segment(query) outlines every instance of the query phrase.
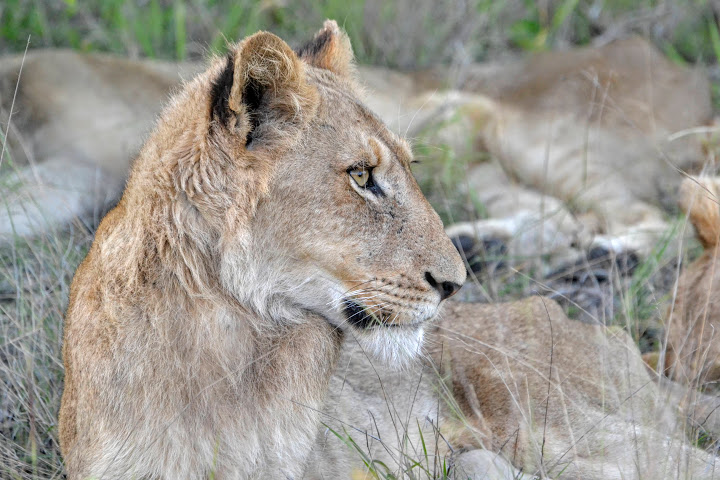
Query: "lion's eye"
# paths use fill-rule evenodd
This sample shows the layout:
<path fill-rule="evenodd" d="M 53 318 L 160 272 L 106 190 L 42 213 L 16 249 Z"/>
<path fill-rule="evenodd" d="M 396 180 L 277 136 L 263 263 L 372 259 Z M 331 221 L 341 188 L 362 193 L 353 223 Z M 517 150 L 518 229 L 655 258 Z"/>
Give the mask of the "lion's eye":
<path fill-rule="evenodd" d="M 357 184 L 359 187 L 363 188 L 367 185 L 370 178 L 370 170 L 365 168 L 355 168 L 357 169 L 352 169 L 348 172 Z"/>
<path fill-rule="evenodd" d="M 379 197 L 386 196 L 380 185 L 376 184 L 374 180 L 373 171 L 374 167 L 360 165 L 360 166 L 348 168 L 347 172 L 352 178 L 359 188 L 367 191 Z"/>

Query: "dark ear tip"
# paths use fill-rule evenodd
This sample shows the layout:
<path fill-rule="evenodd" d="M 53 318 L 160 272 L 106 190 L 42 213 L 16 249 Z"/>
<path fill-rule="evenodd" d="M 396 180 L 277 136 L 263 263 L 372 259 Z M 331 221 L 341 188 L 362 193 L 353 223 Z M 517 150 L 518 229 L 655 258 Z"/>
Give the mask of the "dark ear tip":
<path fill-rule="evenodd" d="M 353 72 L 353 53 L 349 38 L 345 32 L 339 27 L 336 21 L 329 19 L 324 22 L 323 27 L 314 36 L 311 40 L 301 47 L 296 50 L 297 56 L 311 66 L 331 71 L 339 75 L 347 77 L 351 76 Z"/>

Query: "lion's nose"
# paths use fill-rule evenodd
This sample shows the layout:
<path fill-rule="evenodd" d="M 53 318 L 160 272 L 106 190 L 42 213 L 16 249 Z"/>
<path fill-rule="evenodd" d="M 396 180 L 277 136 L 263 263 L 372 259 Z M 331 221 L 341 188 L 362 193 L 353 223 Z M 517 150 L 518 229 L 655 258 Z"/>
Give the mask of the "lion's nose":
<path fill-rule="evenodd" d="M 425 278 L 429 285 L 438 291 L 441 297 L 441 300 L 445 300 L 454 294 L 460 289 L 462 285 L 449 281 L 440 281 L 436 280 L 430 272 L 425 272 Z"/>

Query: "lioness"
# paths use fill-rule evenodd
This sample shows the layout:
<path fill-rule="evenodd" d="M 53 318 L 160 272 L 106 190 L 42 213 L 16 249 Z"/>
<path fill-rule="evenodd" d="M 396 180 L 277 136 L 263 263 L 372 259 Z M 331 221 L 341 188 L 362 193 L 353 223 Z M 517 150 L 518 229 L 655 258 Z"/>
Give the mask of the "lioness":
<path fill-rule="evenodd" d="M 674 303 L 670 309 L 667 322 L 668 340 L 666 367 L 671 376 L 682 382 L 699 388 L 714 387 L 720 380 L 720 342 L 718 338 L 720 326 L 720 299 L 717 294 L 720 283 L 720 268 L 717 263 L 720 252 L 720 208 L 718 204 L 720 181 L 718 177 L 688 177 L 681 184 L 680 206 L 687 214 L 704 249 L 704 253 L 681 274 Z"/>
<path fill-rule="evenodd" d="M 528 258 L 551 254 L 557 267 L 588 247 L 647 256 L 670 229 L 663 208 L 674 207 L 675 193 L 682 178 L 681 171 L 699 172 L 707 158 L 701 133 L 706 131 L 713 115 L 709 81 L 701 72 L 675 65 L 651 44 L 640 38 L 628 38 L 597 48 L 580 48 L 564 52 L 549 52 L 506 64 L 476 64 L 468 67 L 457 91 L 444 91 L 430 87 L 424 76 L 365 75 L 376 91 L 381 92 L 384 81 L 406 87 L 371 97 L 369 104 L 391 124 L 413 136 L 423 135 L 429 144 L 449 147 L 453 158 L 466 161 L 466 182 L 457 182 L 480 201 L 490 218 L 456 225 L 447 231 L 452 236 L 473 236 L 506 240 L 512 256 Z M 426 162 L 440 172 L 441 162 Z M 491 161 L 478 153 L 482 151 L 491 153 Z"/>
<path fill-rule="evenodd" d="M 4 58 L 0 62 L 0 123 L 3 135 L 7 134 L 0 159 L 0 244 L 6 243 L 15 236 L 24 237 L 62 227 L 78 217 L 98 216 L 118 199 L 128 174 L 130 160 L 135 157 L 171 89 L 176 88 L 182 78 L 194 73 L 199 69 L 196 65 L 154 61 L 133 61 L 106 55 L 81 55 L 75 52 L 62 50 L 42 50 Z"/>
<path fill-rule="evenodd" d="M 133 167 L 122 199 L 100 224 L 92 248 L 74 276 L 64 330 L 65 387 L 60 413 L 60 440 L 69 478 L 346 478 L 359 467 L 397 476 L 473 478 L 521 478 L 524 471 L 567 478 L 675 478 L 678 471 L 710 478 L 713 458 L 674 435 L 674 418 L 661 402 L 627 334 L 606 335 L 600 327 L 571 322 L 554 302 L 538 298 L 512 304 L 451 306 L 438 326 L 427 328 L 441 302 L 456 292 L 466 277 L 463 263 L 410 173 L 411 153 L 405 141 L 390 131 L 357 99 L 349 40 L 330 20 L 311 42 L 296 53 L 277 37 L 264 31 L 246 39 L 183 88 L 167 107 Z"/>
<path fill-rule="evenodd" d="M 262 32 L 248 38 L 187 85 L 170 103 L 134 164 L 120 203 L 101 221 L 91 250 L 75 274 L 64 329 L 65 386 L 60 413 L 61 445 L 70 478 L 205 478 L 212 473 L 220 478 L 299 478 L 303 473 L 344 335 L 351 334 L 367 350 L 391 363 L 401 363 L 419 351 L 426 322 L 435 316 L 440 302 L 459 290 L 466 271 L 440 220 L 421 193 L 410 172 L 412 154 L 406 142 L 388 130 L 355 96 L 349 43 L 333 21 L 298 55 L 276 36 Z"/>

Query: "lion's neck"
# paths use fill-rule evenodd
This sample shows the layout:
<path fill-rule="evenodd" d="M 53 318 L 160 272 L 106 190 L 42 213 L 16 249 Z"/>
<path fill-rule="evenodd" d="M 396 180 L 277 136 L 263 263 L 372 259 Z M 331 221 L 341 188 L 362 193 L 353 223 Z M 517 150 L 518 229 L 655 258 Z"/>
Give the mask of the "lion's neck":
<path fill-rule="evenodd" d="M 220 391 L 220 396 L 211 396 L 211 401 L 201 407 L 206 411 L 214 411 L 221 423 L 207 430 L 209 438 L 219 431 L 233 433 L 226 441 L 229 446 L 228 455 L 249 457 L 245 461 L 259 462 L 266 478 L 299 477 L 309 455 L 317 429 L 322 419 L 320 415 L 327 398 L 330 380 L 339 358 L 343 339 L 341 333 L 319 317 L 308 315 L 302 321 L 267 331 L 257 331 L 254 321 L 250 329 L 242 328 L 246 349 L 244 353 L 227 351 L 227 358 L 235 357 L 242 370 L 233 377 L 234 385 L 226 382 Z M 226 404 L 217 405 L 219 398 L 232 399 Z M 249 471 L 259 467 L 248 465 L 243 470 Z M 223 428 L 232 422 L 237 426 L 231 429 Z M 243 328 L 250 324 L 249 319 L 243 319 Z M 277 445 L 287 445 L 285 450 L 278 450 Z M 236 432 L 243 432 L 240 439 Z"/>
<path fill-rule="evenodd" d="M 178 295 L 175 304 L 167 306 L 168 322 L 161 322 L 167 348 L 177 351 L 194 352 L 194 360 L 198 369 L 219 368 L 217 373 L 206 372 L 207 378 L 218 375 L 237 381 L 254 385 L 253 391 L 262 396 L 273 397 L 298 395 L 309 400 L 324 397 L 328 380 L 339 356 L 343 340 L 342 333 L 320 316 L 304 311 L 301 317 L 272 325 L 251 310 L 239 304 L 230 296 L 219 296 L 208 300 L 189 297 L 185 302 L 177 302 Z"/>
<path fill-rule="evenodd" d="M 229 478 L 242 478 L 241 472 L 262 471 L 265 478 L 298 477 L 312 447 L 328 392 L 329 382 L 339 357 L 343 339 L 342 334 L 321 318 L 310 314 L 293 324 L 260 330 L 249 312 L 222 304 L 216 299 L 212 304 L 197 300 L 188 311 L 167 311 L 167 317 L 154 319 L 149 336 L 155 347 L 141 349 L 146 353 L 141 370 L 146 376 L 144 382 L 161 404 L 158 415 L 193 440 L 201 451 L 220 449 L 223 458 L 233 458 L 233 466 L 219 465 L 219 471 L 227 473 Z M 214 459 L 209 457 L 198 460 L 198 468 Z M 138 365 L 129 359 L 122 364 Z M 138 318 L 141 328 L 146 319 Z"/>

